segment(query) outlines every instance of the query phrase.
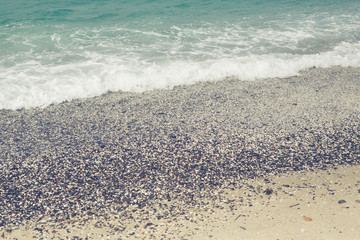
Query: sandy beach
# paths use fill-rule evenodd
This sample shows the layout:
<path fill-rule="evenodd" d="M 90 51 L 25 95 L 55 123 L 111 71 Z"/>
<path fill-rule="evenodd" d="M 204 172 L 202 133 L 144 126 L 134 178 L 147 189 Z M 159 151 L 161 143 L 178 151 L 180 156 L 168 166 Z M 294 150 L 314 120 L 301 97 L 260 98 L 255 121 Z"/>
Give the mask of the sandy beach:
<path fill-rule="evenodd" d="M 90 99 L 81 99 L 50 106 L 44 109 L 0 110 L 0 237 L 7 239 L 238 239 L 360 239 L 360 167 L 360 68 L 333 67 L 325 69 L 312 68 L 295 77 L 249 81 L 240 81 L 230 78 L 223 81 L 176 87 L 170 90 L 156 90 L 138 94 L 117 92 Z"/>
<path fill-rule="evenodd" d="M 49 224 L 45 219 L 27 224 L 10 232 L 3 229 L 2 237 L 8 239 L 146 239 L 269 239 L 359 239 L 360 227 L 359 217 L 360 213 L 360 166 L 355 166 L 312 172 L 305 171 L 279 176 L 270 176 L 269 178 L 244 181 L 242 189 L 225 188 L 220 192 L 222 197 L 208 205 L 188 209 L 184 214 L 164 220 L 158 219 L 152 214 L 145 215 L 135 212 L 132 220 L 120 220 L 113 217 L 108 219 L 101 218 L 83 222 L 78 219 L 73 219 L 62 224 Z"/>

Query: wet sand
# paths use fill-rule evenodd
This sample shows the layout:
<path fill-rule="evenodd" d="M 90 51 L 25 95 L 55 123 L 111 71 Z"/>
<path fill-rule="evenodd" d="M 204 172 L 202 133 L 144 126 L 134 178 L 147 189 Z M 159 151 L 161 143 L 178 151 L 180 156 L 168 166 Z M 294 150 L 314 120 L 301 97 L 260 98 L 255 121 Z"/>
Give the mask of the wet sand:
<path fill-rule="evenodd" d="M 126 93 L 110 93 L 97 98 L 76 100 L 40 109 L 11 111 L 0 110 L 0 172 L 0 233 L 5 237 L 17 236 L 25 231 L 27 237 L 84 238 L 145 238 L 228 239 L 225 234 L 229 229 L 235 239 L 241 239 L 239 235 L 252 239 L 258 236 L 262 239 L 288 239 L 287 232 L 296 239 L 315 239 L 327 233 L 325 240 L 342 233 L 345 238 L 360 233 L 354 219 L 359 216 L 358 193 L 358 168 L 360 157 L 360 69 L 335 67 L 327 69 L 310 69 L 295 77 L 244 82 L 231 79 L 219 82 L 177 87 L 171 90 L 157 90 L 140 94 Z M 285 173 L 294 177 L 284 177 L 288 183 L 280 182 Z M 337 216 L 344 220 L 336 226 L 335 221 Z M 323 219 L 333 219 L 334 224 L 329 224 Z M 281 231 L 282 224 L 291 226 Z M 272 218 L 272 210 L 280 215 Z M 335 212 L 331 217 L 327 207 Z M 268 235 L 269 231 L 280 235 Z M 349 218 L 343 217 L 349 212 Z M 341 182 L 341 187 L 334 183 Z"/>

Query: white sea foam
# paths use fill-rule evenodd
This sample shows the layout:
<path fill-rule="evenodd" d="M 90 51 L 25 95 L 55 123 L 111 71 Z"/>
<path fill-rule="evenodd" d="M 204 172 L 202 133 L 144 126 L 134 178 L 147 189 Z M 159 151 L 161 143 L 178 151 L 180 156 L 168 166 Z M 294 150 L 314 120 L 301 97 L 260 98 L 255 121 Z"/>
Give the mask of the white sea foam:
<path fill-rule="evenodd" d="M 110 91 L 123 91 L 140 92 L 160 88 L 171 88 L 178 85 L 191 84 L 202 81 L 216 81 L 232 75 L 240 80 L 252 80 L 260 78 L 284 77 L 298 74 L 300 70 L 312 67 L 330 67 L 335 65 L 360 67 L 360 43 L 351 43 L 343 42 L 331 50 L 321 53 L 304 55 L 296 54 L 274 53 L 253 55 L 232 58 L 227 57 L 203 60 L 172 60 L 154 63 L 129 58 L 125 60 L 116 55 L 108 56 L 97 53 L 92 55 L 88 51 L 86 61 L 71 61 L 67 58 L 66 63 L 58 64 L 48 64 L 44 61 L 31 59 L 4 67 L 4 63 L 0 64 L 0 108 L 12 109 L 44 106 L 76 98 L 91 97 Z"/>

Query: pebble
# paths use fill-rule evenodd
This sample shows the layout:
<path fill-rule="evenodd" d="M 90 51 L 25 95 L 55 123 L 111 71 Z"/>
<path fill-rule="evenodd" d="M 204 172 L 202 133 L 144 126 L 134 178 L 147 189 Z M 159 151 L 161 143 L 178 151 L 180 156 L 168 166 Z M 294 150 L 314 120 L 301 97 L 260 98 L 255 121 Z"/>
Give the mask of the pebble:
<path fill-rule="evenodd" d="M 263 192 L 267 195 L 271 195 L 273 193 L 273 189 L 269 188 L 268 188 Z"/>

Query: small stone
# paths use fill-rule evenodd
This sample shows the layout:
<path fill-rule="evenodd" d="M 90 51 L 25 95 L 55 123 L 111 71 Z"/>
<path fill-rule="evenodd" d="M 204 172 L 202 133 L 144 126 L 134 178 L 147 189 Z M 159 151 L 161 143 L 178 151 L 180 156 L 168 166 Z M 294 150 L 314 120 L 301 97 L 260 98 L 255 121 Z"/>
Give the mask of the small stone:
<path fill-rule="evenodd" d="M 145 228 L 147 228 L 149 226 L 153 225 L 153 223 L 149 222 L 150 223 L 146 223 Z"/>
<path fill-rule="evenodd" d="M 342 204 L 347 202 L 344 200 L 340 200 L 339 199 L 338 204 Z"/>
<path fill-rule="evenodd" d="M 265 183 L 270 183 L 270 180 L 266 178 L 264 180 Z"/>
<path fill-rule="evenodd" d="M 273 192 L 274 191 L 270 188 L 268 188 L 263 192 L 267 195 L 271 195 Z"/>
<path fill-rule="evenodd" d="M 360 203 L 360 200 L 355 200 L 356 203 Z"/>
<path fill-rule="evenodd" d="M 42 233 L 43 229 L 41 228 L 34 228 L 35 231 L 40 231 L 38 232 Z"/>

